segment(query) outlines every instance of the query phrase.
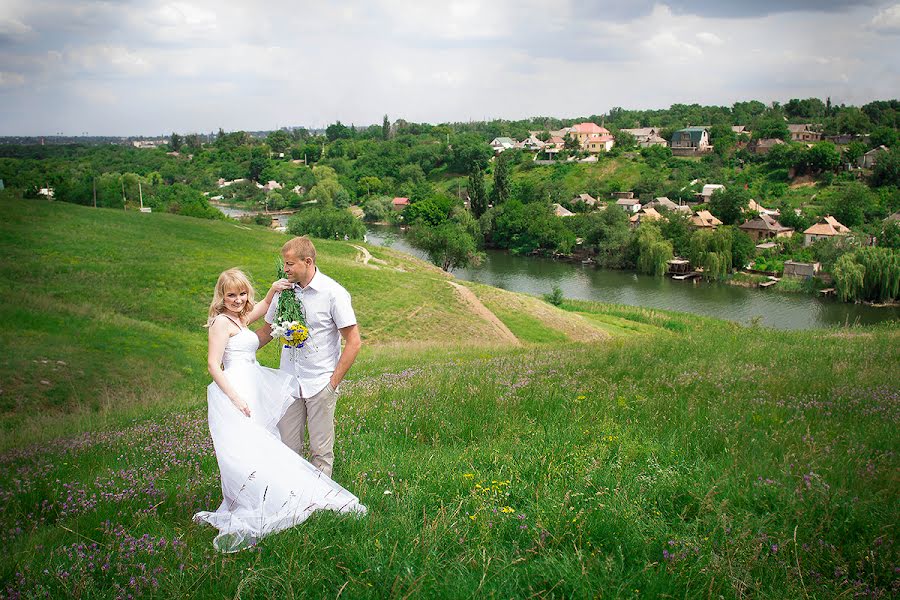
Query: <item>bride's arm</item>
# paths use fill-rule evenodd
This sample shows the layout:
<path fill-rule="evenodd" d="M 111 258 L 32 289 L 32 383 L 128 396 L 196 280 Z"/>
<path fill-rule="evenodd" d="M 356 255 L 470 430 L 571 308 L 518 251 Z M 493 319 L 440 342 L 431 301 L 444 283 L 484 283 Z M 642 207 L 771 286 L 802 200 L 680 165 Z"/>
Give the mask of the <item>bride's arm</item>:
<path fill-rule="evenodd" d="M 208 370 L 214 381 L 222 391 L 243 414 L 250 418 L 249 407 L 244 400 L 240 398 L 221 368 L 221 364 L 225 348 L 229 338 L 229 321 L 224 318 L 217 318 L 209 328 L 208 332 Z"/>
<path fill-rule="evenodd" d="M 286 279 L 280 279 L 272 284 L 265 297 L 255 305 L 251 311 L 245 315 L 245 323 L 248 325 L 256 321 L 266 313 L 273 299 L 276 292 L 280 292 L 290 288 L 293 285 Z"/>

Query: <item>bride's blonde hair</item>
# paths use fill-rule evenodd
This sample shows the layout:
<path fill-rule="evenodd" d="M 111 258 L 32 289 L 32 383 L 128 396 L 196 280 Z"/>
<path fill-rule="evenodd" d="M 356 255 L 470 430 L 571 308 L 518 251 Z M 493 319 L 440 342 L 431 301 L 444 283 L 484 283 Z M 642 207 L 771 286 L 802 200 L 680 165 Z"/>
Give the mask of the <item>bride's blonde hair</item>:
<path fill-rule="evenodd" d="M 246 291 L 248 298 L 240 313 L 241 317 L 250 312 L 255 304 L 255 293 L 252 285 L 248 277 L 240 270 L 236 268 L 232 268 L 221 273 L 216 283 L 214 290 L 214 296 L 209 308 L 208 320 L 205 327 L 211 326 L 216 317 L 225 311 L 225 296 L 228 290 L 235 290 L 238 292 Z"/>

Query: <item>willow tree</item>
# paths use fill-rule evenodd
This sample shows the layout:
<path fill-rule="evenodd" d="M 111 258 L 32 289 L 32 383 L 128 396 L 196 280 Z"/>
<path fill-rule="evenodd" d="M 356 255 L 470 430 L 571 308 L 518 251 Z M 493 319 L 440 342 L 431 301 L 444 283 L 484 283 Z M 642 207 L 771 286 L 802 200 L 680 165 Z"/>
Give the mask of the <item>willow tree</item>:
<path fill-rule="evenodd" d="M 853 255 L 849 253 L 841 256 L 836 262 L 832 272 L 832 276 L 835 282 L 835 286 L 837 294 L 840 300 L 845 302 L 854 301 L 861 299 L 865 274 L 865 268 L 854 260 Z"/>
<path fill-rule="evenodd" d="M 704 279 L 723 279 L 729 272 L 732 265 L 732 237 L 730 231 L 724 228 L 718 229 L 698 229 L 691 236 L 689 246 L 689 256 L 691 263 L 702 268 Z"/>
<path fill-rule="evenodd" d="M 661 231 L 657 226 L 650 224 L 642 224 L 638 229 L 636 237 L 636 243 L 638 251 L 637 267 L 639 272 L 656 276 L 664 275 L 667 269 L 667 262 L 673 258 L 673 247 L 671 242 L 663 238 Z"/>
<path fill-rule="evenodd" d="M 864 268 L 864 274 L 861 295 L 862 299 L 877 302 L 886 302 L 900 297 L 900 257 L 900 253 L 893 249 L 880 247 L 860 247 L 852 253 L 852 259 Z"/>

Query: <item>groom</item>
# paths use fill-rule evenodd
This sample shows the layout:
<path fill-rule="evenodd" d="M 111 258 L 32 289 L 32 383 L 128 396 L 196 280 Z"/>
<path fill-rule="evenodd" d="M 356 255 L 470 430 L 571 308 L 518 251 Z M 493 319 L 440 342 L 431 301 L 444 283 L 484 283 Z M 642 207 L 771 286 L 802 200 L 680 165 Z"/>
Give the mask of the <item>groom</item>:
<path fill-rule="evenodd" d="M 308 237 L 293 237 L 281 249 L 286 278 L 294 284 L 294 292 L 301 303 L 309 333 L 309 337 L 297 361 L 292 360 L 290 349 L 282 349 L 280 368 L 298 377 L 300 388 L 300 398 L 292 404 L 278 425 L 282 441 L 298 454 L 302 454 L 306 429 L 309 434 L 310 462 L 331 478 L 333 467 L 334 417 L 339 385 L 355 360 L 361 346 L 361 339 L 349 293 L 338 283 L 317 269 L 315 247 Z M 261 347 L 271 340 L 271 325 L 274 321 L 278 301 L 274 298 L 265 317 L 266 324 L 257 331 Z M 345 344 L 343 354 L 340 347 L 342 337 Z"/>

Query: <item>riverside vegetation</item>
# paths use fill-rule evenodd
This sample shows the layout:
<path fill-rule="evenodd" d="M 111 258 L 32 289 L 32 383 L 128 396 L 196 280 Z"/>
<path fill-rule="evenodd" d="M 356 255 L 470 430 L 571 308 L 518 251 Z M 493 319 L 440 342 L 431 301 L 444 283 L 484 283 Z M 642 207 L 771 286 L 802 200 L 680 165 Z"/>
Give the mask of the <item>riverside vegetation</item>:
<path fill-rule="evenodd" d="M 586 156 L 578 147 L 562 149 L 555 164 L 531 160 L 547 156 L 509 149 L 495 159 L 489 141 L 502 135 L 521 140 L 536 131 L 541 137 L 580 120 L 543 117 L 511 121 L 428 124 L 394 120 L 362 129 L 333 122 L 322 134 L 299 128 L 269 132 L 263 139 L 241 131 L 171 136 L 162 148 L 142 150 L 126 147 L 68 145 L 42 146 L 0 145 L 0 179 L 27 196 L 37 196 L 41 187 L 53 187 L 58 200 L 116 208 L 142 201 L 154 210 L 207 218 L 221 218 L 207 197 L 244 209 L 297 209 L 291 228 L 320 236 L 362 239 L 366 229 L 346 211 L 350 207 L 370 221 L 398 221 L 412 226 L 411 240 L 447 271 L 479 261 L 482 248 L 498 248 L 521 254 L 576 254 L 608 269 L 634 269 L 658 276 L 673 255 L 686 258 L 708 278 L 731 281 L 733 272 L 751 266 L 757 271 L 782 274 L 785 261 L 820 262 L 825 273 L 834 276 L 839 297 L 848 301 L 894 301 L 900 289 L 900 225 L 886 217 L 900 210 L 900 152 L 897 148 L 900 101 L 879 99 L 857 108 L 811 98 L 767 105 L 755 100 L 725 106 L 675 105 L 663 110 L 612 109 L 606 114 L 580 118 L 611 128 L 616 145 L 589 164 L 565 161 Z M 589 193 L 607 207 L 614 192 L 631 192 L 644 204 L 662 195 L 676 202 L 691 200 L 709 182 L 726 186 L 704 205 L 725 224 L 715 232 L 695 232 L 684 215 L 664 213 L 658 232 L 649 222 L 632 229 L 625 211 L 593 209 L 578 198 Z M 667 147 L 638 148 L 627 128 L 654 126 L 666 140 L 681 126 L 707 124 L 714 150 L 700 157 L 677 158 Z M 798 231 L 757 255 L 752 239 L 736 226 L 756 214 L 748 211 L 750 198 L 767 208 L 780 210 L 779 222 Z M 823 241 L 804 248 L 801 232 L 829 213 L 854 232 L 840 243 Z M 804 124 L 841 142 L 792 143 L 787 123 Z M 789 291 L 814 291 L 830 285 L 817 278 L 803 287 L 787 280 L 776 287 Z M 866 151 L 883 147 L 872 169 L 855 167 Z M 855 250 L 873 241 L 885 249 L 874 259 Z M 759 140 L 782 141 L 762 155 L 749 150 Z M 410 204 L 401 214 L 393 210 L 391 197 L 406 197 Z M 577 213 L 564 219 L 554 215 L 553 202 Z M 739 285 L 752 285 L 752 280 L 738 275 Z M 744 126 L 750 134 L 732 131 L 734 125 Z M 265 214 L 247 218 L 271 221 Z"/>
<path fill-rule="evenodd" d="M 274 258 L 285 237 L 264 228 L 158 214 L 151 215 L 0 197 L 0 276 L 8 298 L 0 319 L 0 406 L 0 539 L 5 551 L 0 567 L 0 596 L 5 597 L 530 597 L 893 597 L 899 593 L 897 534 L 898 325 L 807 331 L 773 331 L 677 313 L 562 299 L 557 307 L 537 298 L 464 283 L 519 341 L 492 344 L 492 325 L 471 312 L 441 270 L 386 248 L 368 247 L 373 259 L 364 264 L 351 244 L 320 240 L 321 269 L 344 284 L 353 296 L 365 343 L 337 407 L 336 477 L 371 509 L 362 520 L 319 513 L 299 527 L 266 539 L 252 551 L 220 556 L 210 547 L 214 530 L 190 522 L 196 509 L 215 507 L 220 495 L 217 468 L 206 425 L 204 316 L 215 277 L 223 268 L 240 265 L 263 287 L 274 275 Z M 260 352 L 262 363 L 276 365 L 277 347 Z"/>

